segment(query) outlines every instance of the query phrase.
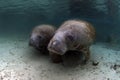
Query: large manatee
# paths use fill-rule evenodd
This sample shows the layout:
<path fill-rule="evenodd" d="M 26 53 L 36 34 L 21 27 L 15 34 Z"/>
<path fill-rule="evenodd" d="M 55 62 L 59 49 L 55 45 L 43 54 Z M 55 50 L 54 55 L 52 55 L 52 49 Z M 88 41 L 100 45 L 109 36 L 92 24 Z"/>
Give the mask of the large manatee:
<path fill-rule="evenodd" d="M 89 23 L 85 21 L 79 20 L 67 20 L 69 21 L 65 21 L 58 29 L 55 33 L 55 34 L 51 40 L 50 41 L 48 45 L 48 49 L 49 51 L 53 62 L 58 63 L 62 61 L 62 60 L 61 56 L 65 54 L 67 51 L 71 50 L 75 50 L 79 51 L 83 53 L 85 57 L 84 62 L 88 61 L 90 57 L 90 52 L 89 50 L 90 46 L 93 42 L 95 38 L 95 30 L 93 26 Z"/>

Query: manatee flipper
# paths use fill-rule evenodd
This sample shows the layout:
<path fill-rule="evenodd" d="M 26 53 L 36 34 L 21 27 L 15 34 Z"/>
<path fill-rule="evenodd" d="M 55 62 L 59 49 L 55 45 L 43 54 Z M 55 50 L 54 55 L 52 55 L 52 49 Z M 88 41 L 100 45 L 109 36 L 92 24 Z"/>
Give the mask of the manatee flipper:
<path fill-rule="evenodd" d="M 79 51 L 81 51 L 84 56 L 84 59 L 82 63 L 84 64 L 88 63 L 87 62 L 90 58 L 90 51 L 88 45 L 87 47 L 85 46 L 81 46 L 79 47 Z"/>
<path fill-rule="evenodd" d="M 51 52 L 49 53 L 51 57 L 53 63 L 59 63 L 63 62 L 62 57 L 61 55 Z"/>

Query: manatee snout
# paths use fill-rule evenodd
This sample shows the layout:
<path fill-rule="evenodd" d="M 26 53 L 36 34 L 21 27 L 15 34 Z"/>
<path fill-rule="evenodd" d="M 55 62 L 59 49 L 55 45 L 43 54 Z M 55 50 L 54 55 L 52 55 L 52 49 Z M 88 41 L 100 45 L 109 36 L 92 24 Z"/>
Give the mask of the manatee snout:
<path fill-rule="evenodd" d="M 63 42 L 62 44 L 62 42 L 58 40 L 53 40 L 55 41 L 51 41 L 48 46 L 48 50 L 57 54 L 62 55 L 67 51 L 66 45 L 65 47 Z"/>
<path fill-rule="evenodd" d="M 29 46 L 33 46 L 34 47 L 37 49 L 41 49 L 42 47 L 41 43 L 42 39 L 42 37 L 40 36 L 31 36 L 31 37 L 29 41 Z"/>

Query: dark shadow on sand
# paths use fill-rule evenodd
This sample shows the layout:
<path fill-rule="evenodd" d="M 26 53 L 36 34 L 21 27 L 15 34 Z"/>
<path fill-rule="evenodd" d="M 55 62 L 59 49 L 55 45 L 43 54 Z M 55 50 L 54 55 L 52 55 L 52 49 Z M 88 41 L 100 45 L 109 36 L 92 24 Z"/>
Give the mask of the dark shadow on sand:
<path fill-rule="evenodd" d="M 82 64 L 83 58 L 84 58 L 82 53 L 78 51 L 67 51 L 65 55 L 63 57 L 63 65 L 66 67 L 75 67 L 81 64 Z"/>
<path fill-rule="evenodd" d="M 82 62 L 84 58 L 83 54 L 81 52 L 77 51 L 68 51 L 65 53 L 66 54 L 62 56 L 63 62 L 56 65 L 63 65 L 63 67 L 70 68 L 77 67 L 79 65 L 83 65 Z M 37 50 L 32 47 L 29 46 L 28 48 L 28 52 L 27 52 L 30 59 L 33 60 L 40 60 L 40 58 L 44 58 L 51 61 L 49 61 L 51 65 L 51 62 L 53 65 L 57 63 L 53 63 L 52 62 L 51 58 L 50 60 L 49 52 L 47 53 L 41 53 L 41 52 Z"/>

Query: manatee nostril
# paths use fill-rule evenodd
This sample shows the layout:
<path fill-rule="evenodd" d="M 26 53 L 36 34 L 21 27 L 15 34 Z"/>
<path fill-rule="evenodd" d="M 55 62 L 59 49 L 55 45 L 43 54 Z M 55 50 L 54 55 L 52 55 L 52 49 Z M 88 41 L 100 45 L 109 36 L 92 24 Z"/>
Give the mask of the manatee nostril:
<path fill-rule="evenodd" d="M 55 46 L 59 45 L 59 41 L 55 40 L 52 44 L 54 46 Z"/>
<path fill-rule="evenodd" d="M 56 46 L 57 42 L 53 42 L 52 44 L 54 45 L 52 46 Z"/>
<path fill-rule="evenodd" d="M 57 51 L 58 51 L 59 48 L 57 47 L 59 46 L 58 41 L 54 41 L 52 44 L 51 48 Z"/>

